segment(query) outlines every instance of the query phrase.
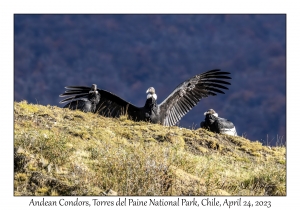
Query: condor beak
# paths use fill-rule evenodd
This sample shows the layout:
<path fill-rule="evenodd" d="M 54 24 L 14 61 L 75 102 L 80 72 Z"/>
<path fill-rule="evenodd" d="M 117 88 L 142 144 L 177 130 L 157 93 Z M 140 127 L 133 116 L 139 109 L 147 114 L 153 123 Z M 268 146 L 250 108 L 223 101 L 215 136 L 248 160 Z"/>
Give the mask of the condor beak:
<path fill-rule="evenodd" d="M 148 88 L 146 92 L 147 93 L 149 93 L 151 90 L 151 88 Z"/>

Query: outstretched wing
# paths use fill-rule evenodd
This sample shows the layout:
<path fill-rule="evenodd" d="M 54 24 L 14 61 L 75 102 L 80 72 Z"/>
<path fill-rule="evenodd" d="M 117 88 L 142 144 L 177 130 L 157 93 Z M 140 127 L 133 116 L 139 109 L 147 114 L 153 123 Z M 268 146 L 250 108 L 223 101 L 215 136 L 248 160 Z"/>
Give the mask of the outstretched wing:
<path fill-rule="evenodd" d="M 84 112 L 92 112 L 92 108 L 91 103 L 88 99 L 84 98 L 82 98 L 72 101 L 64 106 L 63 108 L 68 108 L 72 110 L 80 110 Z"/>
<path fill-rule="evenodd" d="M 218 69 L 214 69 L 201 74 L 199 74 L 185 81 L 176 87 L 175 89 L 159 106 L 161 121 L 162 124 L 166 126 L 170 126 L 174 125 L 201 100 L 201 99 L 210 95 L 214 96 L 218 93 L 225 94 L 221 89 L 229 89 L 225 85 L 229 85 L 231 84 L 223 79 L 231 79 L 231 77 L 225 76 L 231 73 L 221 71 Z"/>
<path fill-rule="evenodd" d="M 103 90 L 97 89 L 97 90 L 100 94 L 100 101 L 97 105 L 96 108 L 96 112 L 103 116 L 110 117 L 118 117 L 121 115 L 127 114 L 130 118 L 135 120 L 139 120 L 140 116 L 141 108 L 137 107 L 126 101 L 114 94 L 105 90 Z M 67 86 L 66 89 L 65 93 L 61 94 L 60 97 L 69 97 L 59 102 L 62 103 L 79 100 L 82 98 L 87 98 L 91 89 L 90 87 L 80 86 Z"/>
<path fill-rule="evenodd" d="M 82 98 L 85 99 L 87 98 L 91 89 L 91 87 L 79 86 L 68 86 L 64 88 L 66 88 L 66 91 L 62 94 L 59 95 L 59 97 L 69 97 L 60 101 L 59 103 L 64 103 L 69 102 L 76 101 Z M 65 108 L 67 105 L 64 107 Z"/>
<path fill-rule="evenodd" d="M 101 98 L 99 103 L 97 106 L 97 111 L 100 115 L 108 117 L 118 117 L 121 115 L 128 115 L 129 118 L 135 120 L 141 120 L 140 117 L 141 108 L 135 106 L 116 95 L 110 92 L 103 90 L 97 90 L 101 93 Z"/>

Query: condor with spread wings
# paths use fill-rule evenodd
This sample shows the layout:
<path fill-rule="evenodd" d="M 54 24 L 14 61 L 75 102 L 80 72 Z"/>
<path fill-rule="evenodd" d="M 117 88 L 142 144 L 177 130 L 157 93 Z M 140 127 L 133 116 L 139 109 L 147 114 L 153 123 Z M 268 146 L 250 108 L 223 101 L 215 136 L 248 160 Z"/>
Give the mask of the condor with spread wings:
<path fill-rule="evenodd" d="M 95 85 L 91 87 L 75 86 L 67 86 L 65 93 L 61 94 L 60 97 L 69 97 L 59 102 L 61 103 L 70 102 L 63 108 L 78 109 L 82 109 L 86 103 L 90 103 L 91 97 L 98 93 L 100 97 L 100 101 L 95 105 L 95 109 L 90 111 L 108 117 L 118 117 L 123 114 L 127 114 L 129 118 L 135 121 L 149 121 L 152 123 L 159 123 L 166 126 L 173 126 L 199 102 L 203 98 L 210 96 L 214 96 L 218 93 L 224 94 L 223 89 L 229 89 L 224 85 L 230 85 L 230 83 L 225 80 L 232 79 L 228 76 L 229 72 L 225 72 L 215 69 L 195 76 L 185 81 L 176 87 L 174 91 L 161 103 L 157 105 L 157 96 L 153 87 L 151 87 L 146 91 L 147 97 L 144 107 L 137 107 L 126 101 L 114 94 L 104 90 L 99 89 L 95 90 Z M 80 107 L 75 104 L 81 104 Z"/>

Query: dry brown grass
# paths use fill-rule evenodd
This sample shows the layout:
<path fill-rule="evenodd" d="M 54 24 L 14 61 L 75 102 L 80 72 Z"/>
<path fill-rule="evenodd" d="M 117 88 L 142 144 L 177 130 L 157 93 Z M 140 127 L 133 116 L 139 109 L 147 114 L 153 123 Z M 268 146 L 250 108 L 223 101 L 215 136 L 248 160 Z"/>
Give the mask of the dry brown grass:
<path fill-rule="evenodd" d="M 169 127 L 143 122 L 135 122 L 128 120 L 126 116 L 122 116 L 118 119 L 107 118 L 90 113 L 86 113 L 50 106 L 34 105 L 24 101 L 14 104 L 14 169 L 14 195 L 106 195 L 110 189 L 120 195 L 286 195 L 286 170 L 285 147 L 266 147 L 258 142 L 252 142 L 244 138 L 216 134 L 202 129 L 191 130 L 174 126 Z"/>

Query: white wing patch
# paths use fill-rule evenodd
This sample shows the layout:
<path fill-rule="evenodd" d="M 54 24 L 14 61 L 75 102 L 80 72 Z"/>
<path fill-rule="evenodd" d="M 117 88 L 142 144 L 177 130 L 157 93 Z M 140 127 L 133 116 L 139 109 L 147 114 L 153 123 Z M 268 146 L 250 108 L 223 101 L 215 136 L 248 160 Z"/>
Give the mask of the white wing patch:
<path fill-rule="evenodd" d="M 233 129 L 227 129 L 225 128 L 220 130 L 222 131 L 219 131 L 223 134 L 232 135 L 233 136 L 237 136 L 237 133 L 235 127 L 231 128 Z"/>

